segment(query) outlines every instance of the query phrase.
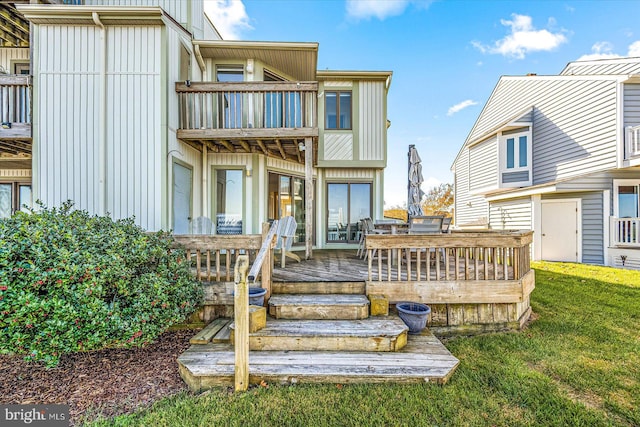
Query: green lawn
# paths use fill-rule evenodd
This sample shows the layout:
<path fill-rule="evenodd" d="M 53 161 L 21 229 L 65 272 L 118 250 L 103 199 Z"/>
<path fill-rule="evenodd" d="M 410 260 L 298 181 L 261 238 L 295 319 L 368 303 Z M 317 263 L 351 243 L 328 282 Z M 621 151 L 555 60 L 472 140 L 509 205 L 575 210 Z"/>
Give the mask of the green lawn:
<path fill-rule="evenodd" d="M 366 425 L 472 425 L 503 426 L 534 425 L 607 425 L 640 426 L 640 273 L 585 265 L 550 263 L 536 263 L 536 288 L 531 298 L 536 320 L 524 331 L 452 339 L 445 344 L 462 362 L 447 385 L 309 385 L 256 387 L 245 393 L 233 394 L 221 389 L 195 396 L 181 395 L 161 401 L 149 410 L 95 424 L 103 425 L 189 426 L 248 425 L 284 426 L 331 425 L 361 426 Z"/>

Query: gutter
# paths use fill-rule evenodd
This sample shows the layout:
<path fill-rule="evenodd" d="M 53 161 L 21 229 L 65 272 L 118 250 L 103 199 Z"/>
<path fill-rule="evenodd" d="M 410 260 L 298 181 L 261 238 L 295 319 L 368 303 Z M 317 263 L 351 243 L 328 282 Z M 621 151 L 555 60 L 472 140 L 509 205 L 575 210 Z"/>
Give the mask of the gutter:
<path fill-rule="evenodd" d="M 106 214 L 107 196 L 106 173 L 107 175 L 106 164 L 107 159 L 106 140 L 106 114 L 107 110 L 106 85 L 106 71 L 107 49 L 106 31 L 105 27 L 100 19 L 98 12 L 92 12 L 93 23 L 101 29 L 102 61 L 100 72 L 100 93 L 99 120 L 99 211 L 102 216 Z"/>
<path fill-rule="evenodd" d="M 196 59 L 203 75 L 203 80 L 205 80 L 205 78 L 206 66 L 200 50 L 200 45 L 198 44 L 193 43 Z"/>

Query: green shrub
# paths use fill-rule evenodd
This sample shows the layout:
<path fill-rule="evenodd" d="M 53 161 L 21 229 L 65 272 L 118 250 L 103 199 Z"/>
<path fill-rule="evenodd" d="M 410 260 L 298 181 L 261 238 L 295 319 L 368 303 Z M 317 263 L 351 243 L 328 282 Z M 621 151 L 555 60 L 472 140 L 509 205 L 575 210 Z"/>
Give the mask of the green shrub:
<path fill-rule="evenodd" d="M 86 211 L 74 210 L 70 201 L 58 209 L 48 209 L 43 206 L 36 212 L 28 213 L 18 212 L 11 218 L 0 221 L 0 354 L 24 354 L 27 360 L 38 360 L 54 367 L 61 354 L 112 347 L 131 347 L 151 342 L 171 325 L 182 320 L 196 309 L 202 298 L 201 286 L 191 277 L 183 251 L 171 250 L 172 238 L 168 232 L 146 233 L 130 219 L 114 221 L 108 217 L 91 216 Z"/>

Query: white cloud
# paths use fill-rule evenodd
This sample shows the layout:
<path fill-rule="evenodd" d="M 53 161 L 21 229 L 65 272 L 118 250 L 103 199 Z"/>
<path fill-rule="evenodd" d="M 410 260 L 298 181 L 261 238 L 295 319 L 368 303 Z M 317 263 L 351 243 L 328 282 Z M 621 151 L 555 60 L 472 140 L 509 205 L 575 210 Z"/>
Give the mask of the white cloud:
<path fill-rule="evenodd" d="M 249 23 L 249 18 L 246 12 L 244 3 L 240 0 L 204 0 L 204 9 L 213 24 L 224 39 L 233 40 L 241 39 L 241 33 L 244 31 L 254 29 Z"/>
<path fill-rule="evenodd" d="M 546 29 L 538 30 L 533 26 L 531 16 L 512 14 L 512 20 L 501 19 L 501 24 L 510 28 L 510 33 L 503 38 L 497 41 L 492 45 L 486 45 L 474 40 L 471 44 L 483 53 L 500 54 L 504 56 L 511 57 L 518 59 L 524 59 L 527 53 L 538 51 L 551 51 L 567 41 L 566 36 L 561 32 L 552 32 Z M 550 26 L 555 24 L 555 20 L 550 17 L 549 22 Z"/>
<path fill-rule="evenodd" d="M 411 3 L 418 8 L 427 8 L 433 0 L 346 0 L 346 10 L 349 17 L 356 19 L 369 19 L 374 17 L 380 20 L 383 20 L 389 17 L 401 15 Z"/>
<path fill-rule="evenodd" d="M 592 47 L 592 52 L 581 56 L 577 61 L 583 61 L 605 59 L 611 59 L 620 58 L 623 56 L 613 51 L 613 45 L 605 41 L 595 43 Z M 626 56 L 633 57 L 640 57 L 640 39 L 628 46 L 628 51 Z"/>
<path fill-rule="evenodd" d="M 477 102 L 469 99 L 454 105 L 448 109 L 447 116 L 451 116 L 456 113 L 468 107 L 473 106 L 478 104 Z"/>
<path fill-rule="evenodd" d="M 610 59 L 617 58 L 621 57 L 621 56 L 613 52 L 613 46 L 611 43 L 604 41 L 600 42 L 596 42 L 592 47 L 592 53 L 583 55 L 577 61 L 583 61 L 603 59 Z"/>

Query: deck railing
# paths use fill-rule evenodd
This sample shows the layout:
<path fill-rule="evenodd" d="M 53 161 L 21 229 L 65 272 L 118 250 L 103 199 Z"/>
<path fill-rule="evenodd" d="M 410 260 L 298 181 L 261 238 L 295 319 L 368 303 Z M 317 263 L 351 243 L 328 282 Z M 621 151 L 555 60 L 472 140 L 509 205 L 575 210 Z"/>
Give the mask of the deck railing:
<path fill-rule="evenodd" d="M 187 261 L 195 277 L 200 281 L 223 281 L 230 282 L 234 280 L 234 265 L 240 255 L 247 255 L 250 261 L 254 260 L 262 244 L 262 235 L 256 235 L 175 235 L 174 239 L 177 247 L 185 248 Z"/>
<path fill-rule="evenodd" d="M 176 83 L 176 91 L 179 97 L 179 129 L 243 129 L 258 128 L 271 129 L 286 128 L 290 129 L 301 128 L 317 128 L 317 82 L 244 82 L 222 83 L 200 82 Z"/>
<path fill-rule="evenodd" d="M 626 128 L 625 142 L 626 140 L 626 159 L 630 158 L 640 156 L 640 126 L 630 126 Z"/>
<path fill-rule="evenodd" d="M 1 99 L 0 119 L 5 130 L 31 124 L 31 76 L 27 75 L 4 75 L 0 74 L 0 101 Z"/>
<path fill-rule="evenodd" d="M 640 218 L 624 218 L 610 217 L 610 234 L 611 246 L 623 246 L 640 247 Z"/>
<path fill-rule="evenodd" d="M 381 292 L 394 302 L 410 299 L 435 303 L 459 304 L 472 303 L 509 303 L 522 302 L 534 285 L 533 272 L 530 267 L 530 249 L 533 231 L 490 231 L 486 232 L 456 232 L 449 234 L 399 235 L 367 235 L 365 245 L 369 258 L 367 293 Z"/>

